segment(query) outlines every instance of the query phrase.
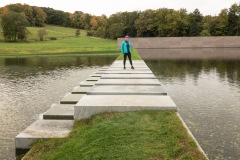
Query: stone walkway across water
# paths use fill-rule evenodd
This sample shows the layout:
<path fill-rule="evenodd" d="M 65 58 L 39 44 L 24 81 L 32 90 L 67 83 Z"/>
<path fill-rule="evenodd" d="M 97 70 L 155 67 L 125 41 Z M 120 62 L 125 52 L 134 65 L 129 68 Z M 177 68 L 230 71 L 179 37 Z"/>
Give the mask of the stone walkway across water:
<path fill-rule="evenodd" d="M 27 150 L 31 148 L 31 144 L 34 140 L 42 138 L 57 138 L 66 137 L 72 129 L 74 120 L 79 120 L 91 117 L 92 115 L 104 112 L 122 112 L 148 110 L 177 110 L 176 105 L 168 95 L 147 65 L 141 60 L 134 60 L 133 62 L 135 69 L 133 69 L 127 64 L 124 70 L 122 61 L 117 60 L 109 67 L 103 67 L 84 81 L 79 84 L 79 86 L 75 87 L 72 92 L 61 100 L 59 104 L 53 105 L 47 112 L 43 114 L 43 119 L 38 120 L 28 127 L 15 138 L 17 153 L 23 150 Z"/>

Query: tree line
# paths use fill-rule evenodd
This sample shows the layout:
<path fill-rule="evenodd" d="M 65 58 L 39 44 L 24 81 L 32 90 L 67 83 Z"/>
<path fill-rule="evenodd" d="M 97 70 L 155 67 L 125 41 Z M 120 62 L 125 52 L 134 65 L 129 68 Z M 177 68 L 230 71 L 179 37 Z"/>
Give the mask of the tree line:
<path fill-rule="evenodd" d="M 203 16 L 199 10 L 197 9 L 190 13 L 185 9 L 176 10 L 172 9 L 162 8 L 155 10 L 151 10 L 127 12 L 120 12 L 113 14 L 108 17 L 106 15 L 96 16 L 76 10 L 74 13 L 70 13 L 45 7 L 30 6 L 26 4 L 11 4 L 4 7 L 0 8 L 1 24 L 2 31 L 5 38 L 10 41 L 18 39 L 26 39 L 28 32 L 25 27 L 28 26 L 33 26 L 42 27 L 46 24 L 58 25 L 66 27 L 70 27 L 87 30 L 87 35 L 113 39 L 120 37 L 122 37 L 127 34 L 132 37 L 180 37 L 203 36 L 236 36 L 240 35 L 240 4 L 233 4 L 230 8 L 222 10 L 218 15 L 214 16 L 206 15 L 208 16 Z M 12 32 L 9 37 L 4 35 L 6 29 L 7 33 Z M 15 26 L 11 26 L 11 24 L 15 24 Z"/>

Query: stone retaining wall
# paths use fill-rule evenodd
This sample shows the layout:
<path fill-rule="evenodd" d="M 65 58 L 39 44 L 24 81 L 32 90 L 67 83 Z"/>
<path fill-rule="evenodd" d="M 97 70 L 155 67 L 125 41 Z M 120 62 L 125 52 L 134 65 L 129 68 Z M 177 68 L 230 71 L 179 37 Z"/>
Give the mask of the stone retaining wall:
<path fill-rule="evenodd" d="M 132 43 L 134 48 L 138 49 L 141 48 L 147 49 L 156 48 L 167 48 L 165 49 L 172 48 L 240 48 L 240 36 L 233 36 L 229 37 L 226 36 L 222 37 L 164 37 L 144 38 L 129 38 Z M 118 45 L 120 48 L 121 42 L 125 39 L 123 38 L 118 38 Z"/>

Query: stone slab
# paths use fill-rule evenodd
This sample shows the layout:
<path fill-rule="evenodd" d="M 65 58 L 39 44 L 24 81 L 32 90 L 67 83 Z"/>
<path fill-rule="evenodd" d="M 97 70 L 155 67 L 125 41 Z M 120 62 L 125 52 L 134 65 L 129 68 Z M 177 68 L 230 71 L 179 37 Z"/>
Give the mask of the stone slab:
<path fill-rule="evenodd" d="M 52 106 L 51 107 L 47 112 L 43 114 L 43 119 L 50 119 L 67 120 L 73 120 L 74 110 L 74 104 L 70 105 L 64 104 L 56 104 Z"/>
<path fill-rule="evenodd" d="M 133 66 L 136 68 L 138 68 L 149 67 L 145 64 L 134 64 L 133 62 Z M 114 64 L 109 67 L 123 67 L 123 64 Z M 126 67 L 130 67 L 132 66 L 128 63 L 126 63 Z"/>
<path fill-rule="evenodd" d="M 69 94 L 63 98 L 60 102 L 62 104 L 76 104 L 82 97 L 83 96 L 86 94 Z"/>
<path fill-rule="evenodd" d="M 99 77 L 89 77 L 91 78 L 87 78 L 86 81 L 97 81 L 101 78 Z"/>
<path fill-rule="evenodd" d="M 68 136 L 68 135 L 72 129 L 73 125 L 73 121 L 71 120 L 38 120 L 32 124 L 19 134 L 15 137 L 15 145 L 16 149 L 29 149 L 31 148 L 31 144 L 34 140 L 38 139 L 61 138 Z"/>
<path fill-rule="evenodd" d="M 137 63 L 144 64 L 146 63 L 142 60 L 132 60 L 133 63 Z M 114 64 L 123 63 L 123 60 L 118 60 L 114 61 L 113 65 Z"/>
<path fill-rule="evenodd" d="M 91 77 L 101 77 L 103 75 L 101 74 L 95 74 L 91 75 Z"/>
<path fill-rule="evenodd" d="M 78 120 L 88 118 L 93 115 L 100 113 L 107 112 L 127 112 L 131 111 L 152 110 L 177 110 L 177 108 L 175 104 L 169 96 L 153 95 L 86 95 L 75 105 L 74 110 L 74 120 Z"/>
<path fill-rule="evenodd" d="M 77 88 L 76 86 L 72 92 L 72 94 L 85 94 L 89 91 L 90 91 L 92 87 L 81 87 L 77 86 Z"/>
<path fill-rule="evenodd" d="M 128 71 L 152 71 L 148 68 L 135 68 L 134 70 L 129 67 L 125 69 L 122 68 L 124 67 L 112 67 L 114 68 L 109 68 L 108 71 L 123 71 L 121 70 Z"/>
<path fill-rule="evenodd" d="M 80 87 L 90 87 L 94 86 L 96 82 L 94 81 L 84 81 L 80 83 Z"/>
<path fill-rule="evenodd" d="M 139 86 L 135 85 L 128 85 L 124 86 L 120 85 L 97 85 L 93 87 L 92 86 L 92 90 L 86 94 L 91 95 L 167 95 L 166 91 L 160 86 L 155 86 L 143 85 Z"/>
<path fill-rule="evenodd" d="M 156 79 L 156 77 L 152 74 L 106 74 L 102 75 L 101 79 Z"/>
<path fill-rule="evenodd" d="M 101 79 L 95 83 L 97 84 L 95 85 L 160 85 L 159 81 L 156 79 L 113 79 L 115 80 L 111 79 Z"/>
<path fill-rule="evenodd" d="M 135 69 L 150 69 L 146 66 L 137 66 L 133 65 Z M 123 68 L 123 65 L 113 65 L 115 66 L 111 66 L 111 68 Z M 127 64 L 126 65 L 127 70 L 129 68 L 131 68 L 131 66 Z"/>
<path fill-rule="evenodd" d="M 107 71 L 103 74 L 153 74 L 151 70 L 144 70 L 146 71 L 142 70 L 144 71 L 139 70 L 141 71 L 137 70 L 125 70 L 121 69 L 123 70 L 115 70 L 117 71 L 111 70 Z"/>

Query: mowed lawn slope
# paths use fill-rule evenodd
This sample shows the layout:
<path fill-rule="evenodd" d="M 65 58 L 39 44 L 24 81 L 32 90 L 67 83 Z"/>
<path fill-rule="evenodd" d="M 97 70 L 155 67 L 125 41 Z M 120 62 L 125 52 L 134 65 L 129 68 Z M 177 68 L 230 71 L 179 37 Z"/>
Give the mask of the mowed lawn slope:
<path fill-rule="evenodd" d="M 75 122 L 74 128 L 70 135 L 66 138 L 60 139 L 54 139 L 47 141 L 40 141 L 40 143 L 35 144 L 29 153 L 25 156 L 24 160 L 48 160 L 52 159 L 63 160 L 67 159 L 76 160 L 146 160 L 204 160 L 206 159 L 202 153 L 198 149 L 195 143 L 189 135 L 174 111 L 141 111 L 139 112 L 117 113 L 105 113 L 93 116 L 92 118 Z"/>
<path fill-rule="evenodd" d="M 117 46 L 117 40 L 112 40 L 93 37 L 87 37 L 85 31 L 80 31 L 82 36 L 78 37 L 74 36 L 77 29 L 52 26 L 47 26 L 46 29 L 48 33 L 47 37 L 55 37 L 58 39 L 56 40 L 34 41 L 30 40 L 29 42 L 20 42 L 14 43 L 4 42 L 0 42 L 0 56 L 11 56 L 32 55 L 55 54 L 76 54 L 109 53 L 118 53 L 120 52 Z M 29 30 L 32 34 L 29 38 L 37 39 L 37 31 L 41 28 L 31 27 L 30 26 Z"/>

